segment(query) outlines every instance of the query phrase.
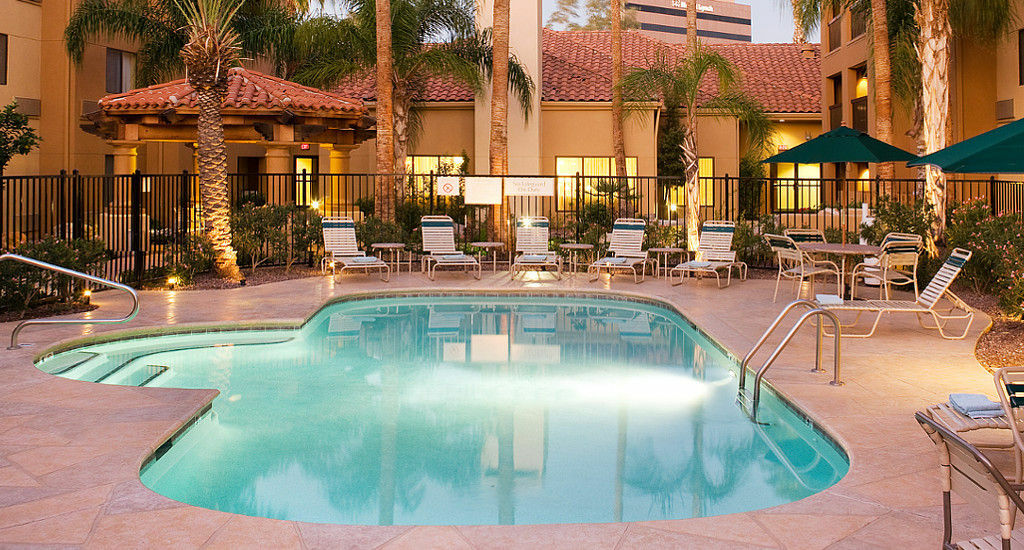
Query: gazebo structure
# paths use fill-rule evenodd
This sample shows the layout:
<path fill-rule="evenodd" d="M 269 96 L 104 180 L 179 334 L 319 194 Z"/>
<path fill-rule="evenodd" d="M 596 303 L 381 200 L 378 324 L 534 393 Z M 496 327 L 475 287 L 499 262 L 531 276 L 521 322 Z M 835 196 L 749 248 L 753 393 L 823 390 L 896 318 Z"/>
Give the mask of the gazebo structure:
<path fill-rule="evenodd" d="M 330 173 L 348 173 L 350 152 L 362 142 L 374 136 L 374 121 L 361 101 L 288 81 L 241 67 L 229 69 L 227 96 L 221 104 L 226 142 L 259 144 L 265 147 L 265 172 L 275 174 L 292 173 L 290 148 L 303 143 L 317 143 L 330 149 Z M 102 138 L 114 149 L 114 174 L 127 174 L 135 171 L 138 146 L 148 142 L 178 142 L 191 143 L 195 141 L 198 108 L 194 91 L 185 78 L 104 97 L 98 101 L 99 111 L 83 116 L 82 129 Z"/>

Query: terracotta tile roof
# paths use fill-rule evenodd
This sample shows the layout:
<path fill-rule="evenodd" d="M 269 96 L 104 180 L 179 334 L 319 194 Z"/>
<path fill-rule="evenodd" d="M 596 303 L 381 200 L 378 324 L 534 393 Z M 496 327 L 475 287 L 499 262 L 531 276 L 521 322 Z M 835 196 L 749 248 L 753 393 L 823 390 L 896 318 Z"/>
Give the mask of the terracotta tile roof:
<path fill-rule="evenodd" d="M 225 111 L 249 111 L 258 110 L 280 111 L 286 108 L 296 113 L 327 114 L 365 114 L 367 110 L 361 100 L 349 98 L 335 92 L 327 92 L 240 67 L 229 69 L 228 91 L 222 106 Z M 97 102 L 103 112 L 144 111 L 162 111 L 169 108 L 196 110 L 196 98 L 193 88 L 182 79 L 117 94 L 107 95 Z"/>
<path fill-rule="evenodd" d="M 814 54 L 810 59 L 803 56 L 801 44 L 745 44 L 716 44 L 707 46 L 720 52 L 739 67 L 743 76 L 743 88 L 762 102 L 767 111 L 774 113 L 819 113 L 821 108 L 820 54 L 818 45 L 810 45 Z M 611 48 L 609 31 L 556 31 L 545 28 L 543 36 L 543 80 L 541 88 L 543 101 L 611 101 Z M 666 43 L 634 31 L 625 31 L 624 36 L 624 60 L 627 66 L 644 67 L 660 54 L 670 59 L 681 59 L 685 54 L 685 46 Z M 450 78 L 428 78 L 422 91 L 415 96 L 418 101 L 473 101 L 473 93 L 468 87 Z M 336 90 L 342 94 L 371 101 L 376 97 L 372 74 L 348 80 Z M 710 80 L 704 86 L 707 93 L 714 93 L 718 84 Z"/>

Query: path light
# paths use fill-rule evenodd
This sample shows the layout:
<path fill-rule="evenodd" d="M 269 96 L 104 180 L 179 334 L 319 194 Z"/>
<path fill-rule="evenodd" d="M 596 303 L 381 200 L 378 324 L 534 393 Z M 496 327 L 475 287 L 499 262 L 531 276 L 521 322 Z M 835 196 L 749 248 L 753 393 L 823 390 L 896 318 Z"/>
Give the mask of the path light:
<path fill-rule="evenodd" d="M 172 289 L 173 289 L 178 285 L 180 281 L 178 277 L 173 275 L 167 278 L 167 285 Z"/>
<path fill-rule="evenodd" d="M 91 289 L 88 289 L 88 288 L 83 290 L 82 295 L 83 298 L 85 303 L 89 305 L 90 301 L 92 293 Z"/>
<path fill-rule="evenodd" d="M 310 208 L 314 210 L 319 210 L 322 203 L 318 200 L 314 200 L 310 202 Z"/>

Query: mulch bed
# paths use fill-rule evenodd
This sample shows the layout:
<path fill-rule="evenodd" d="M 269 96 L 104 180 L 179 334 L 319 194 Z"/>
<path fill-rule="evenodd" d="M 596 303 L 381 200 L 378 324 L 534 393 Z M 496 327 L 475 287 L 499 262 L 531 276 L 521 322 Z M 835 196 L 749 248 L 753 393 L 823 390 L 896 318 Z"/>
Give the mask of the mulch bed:
<path fill-rule="evenodd" d="M 24 311 L 10 311 L 0 312 L 0 323 L 61 315 L 91 311 L 99 307 L 93 304 L 73 303 L 54 303 L 37 306 Z"/>
<path fill-rule="evenodd" d="M 320 269 L 308 266 L 304 265 L 293 265 L 289 270 L 282 266 L 259 267 L 254 270 L 242 268 L 242 274 L 245 279 L 245 286 L 254 286 L 287 280 L 318 276 L 322 276 Z M 220 278 L 211 273 L 198 275 L 192 285 L 178 287 L 178 290 L 198 290 L 236 288 L 241 286 L 236 282 Z"/>

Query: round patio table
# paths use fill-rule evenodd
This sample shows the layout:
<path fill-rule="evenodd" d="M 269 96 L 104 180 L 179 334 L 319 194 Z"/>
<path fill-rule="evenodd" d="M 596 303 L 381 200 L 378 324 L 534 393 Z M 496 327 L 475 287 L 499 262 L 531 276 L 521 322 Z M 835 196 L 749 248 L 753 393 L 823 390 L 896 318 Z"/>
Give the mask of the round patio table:
<path fill-rule="evenodd" d="M 483 250 L 490 250 L 492 257 L 492 271 L 497 271 L 496 267 L 497 263 L 497 251 L 505 246 L 504 242 L 480 241 L 478 242 L 473 242 L 469 243 L 471 246 L 479 248 Z M 482 262 L 482 252 L 478 252 L 477 256 L 478 262 Z"/>
<path fill-rule="evenodd" d="M 559 247 L 570 252 L 570 261 L 569 263 L 570 273 L 575 274 L 579 265 L 578 256 L 581 253 L 589 254 L 589 251 L 595 247 L 591 244 L 581 243 L 561 243 Z"/>
<path fill-rule="evenodd" d="M 394 265 L 397 273 L 400 273 L 402 253 L 405 249 L 405 243 L 371 243 L 371 249 L 385 251 L 389 253 L 389 261 L 386 262 Z M 409 271 L 412 272 L 412 254 L 410 251 L 408 261 Z"/>
<path fill-rule="evenodd" d="M 846 287 L 846 260 L 848 256 L 871 256 L 880 254 L 882 249 L 878 246 L 849 243 L 850 244 L 836 243 L 808 242 L 804 243 L 797 243 L 798 247 L 805 252 L 812 253 L 840 255 L 840 272 L 843 282 L 844 296 Z"/>
<path fill-rule="evenodd" d="M 655 248 L 649 248 L 648 251 L 656 255 L 655 262 L 655 277 L 657 278 L 661 276 L 663 270 L 667 276 L 669 269 L 668 264 L 668 260 L 671 255 L 676 254 L 684 255 L 687 251 L 685 248 L 671 247 L 657 247 Z"/>

